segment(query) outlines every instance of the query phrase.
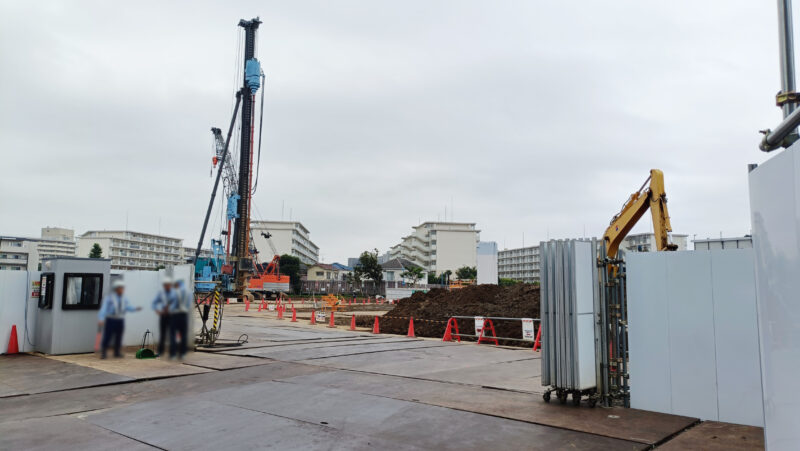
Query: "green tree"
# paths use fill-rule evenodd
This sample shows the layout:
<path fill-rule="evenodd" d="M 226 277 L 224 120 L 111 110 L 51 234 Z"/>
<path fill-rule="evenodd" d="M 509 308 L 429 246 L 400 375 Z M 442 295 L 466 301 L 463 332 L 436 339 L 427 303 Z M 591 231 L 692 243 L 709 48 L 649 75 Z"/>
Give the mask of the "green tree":
<path fill-rule="evenodd" d="M 476 279 L 477 275 L 477 271 L 476 267 L 472 267 L 464 266 L 456 270 L 456 275 L 459 280 L 469 280 Z"/>
<path fill-rule="evenodd" d="M 378 262 L 378 250 L 375 248 L 373 252 L 365 251 L 359 256 L 359 263 L 354 271 L 354 276 L 361 280 L 365 279 L 369 279 L 375 282 L 376 288 L 383 280 L 383 271 L 381 266 Z"/>
<path fill-rule="evenodd" d="M 300 270 L 301 272 L 301 263 L 299 258 L 286 254 L 280 255 L 279 266 L 279 272 L 284 275 L 288 275 L 290 278 L 290 285 L 293 293 L 300 293 L 302 287 Z"/>
<path fill-rule="evenodd" d="M 413 266 L 406 269 L 406 271 L 401 274 L 402 278 L 411 280 L 411 285 L 413 286 L 423 277 L 424 273 L 423 269 L 418 266 Z"/>
<path fill-rule="evenodd" d="M 97 259 L 102 258 L 102 250 L 101 246 L 97 243 L 94 243 L 92 247 L 88 256 L 90 258 L 95 258 Z"/>

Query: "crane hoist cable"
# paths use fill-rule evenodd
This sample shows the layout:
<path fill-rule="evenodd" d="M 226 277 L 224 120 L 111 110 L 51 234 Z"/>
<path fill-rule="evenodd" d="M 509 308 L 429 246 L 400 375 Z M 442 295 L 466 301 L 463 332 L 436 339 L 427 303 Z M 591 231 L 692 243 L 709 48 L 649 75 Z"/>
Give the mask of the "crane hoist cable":
<path fill-rule="evenodd" d="M 264 100 L 265 86 L 265 76 L 262 70 L 261 73 L 261 92 L 260 111 L 259 126 L 258 149 L 258 153 L 254 184 L 251 192 L 251 196 L 255 194 L 258 185 L 260 164 L 261 150 L 262 139 L 263 123 Z"/>

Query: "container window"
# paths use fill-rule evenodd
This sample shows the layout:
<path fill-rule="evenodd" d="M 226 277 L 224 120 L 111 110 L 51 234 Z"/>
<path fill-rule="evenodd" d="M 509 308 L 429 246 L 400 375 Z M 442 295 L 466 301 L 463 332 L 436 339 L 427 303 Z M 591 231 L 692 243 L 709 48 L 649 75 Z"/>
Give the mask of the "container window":
<path fill-rule="evenodd" d="M 77 309 L 99 309 L 102 291 L 102 282 L 103 278 L 102 274 L 81 274 L 67 273 L 64 277 L 64 289 L 62 307 L 64 310 Z"/>

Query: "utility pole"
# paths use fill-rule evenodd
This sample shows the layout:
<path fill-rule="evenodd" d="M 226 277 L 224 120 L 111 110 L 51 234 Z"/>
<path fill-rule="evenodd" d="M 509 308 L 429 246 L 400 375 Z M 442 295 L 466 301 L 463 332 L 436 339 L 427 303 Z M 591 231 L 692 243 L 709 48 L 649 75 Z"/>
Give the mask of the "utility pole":
<path fill-rule="evenodd" d="M 239 197 L 237 209 L 238 217 L 235 223 L 233 239 L 233 256 L 237 266 L 236 279 L 237 292 L 246 289 L 248 280 L 253 271 L 253 263 L 249 251 L 251 186 L 252 174 L 252 158 L 254 118 L 253 109 L 255 101 L 255 93 L 259 87 L 260 68 L 255 57 L 255 46 L 256 32 L 261 22 L 258 17 L 249 21 L 240 20 L 239 24 L 245 31 L 244 59 L 245 65 L 243 79 L 244 86 L 249 89 L 242 98 L 241 135 L 238 188 Z M 254 71 L 256 76 L 256 81 L 252 80 Z"/>

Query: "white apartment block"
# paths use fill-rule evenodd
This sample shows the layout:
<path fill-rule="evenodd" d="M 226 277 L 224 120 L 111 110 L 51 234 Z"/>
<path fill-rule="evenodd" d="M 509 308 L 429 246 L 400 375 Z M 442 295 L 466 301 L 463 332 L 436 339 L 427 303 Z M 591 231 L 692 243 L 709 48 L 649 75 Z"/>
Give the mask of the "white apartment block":
<path fill-rule="evenodd" d="M 261 262 L 268 262 L 276 255 L 289 255 L 297 257 L 306 265 L 313 265 L 319 261 L 319 247 L 311 241 L 308 229 L 299 222 L 283 221 L 251 221 L 251 232 L 255 246 L 259 252 L 258 257 Z M 265 234 L 271 235 L 269 239 L 265 238 Z"/>
<path fill-rule="evenodd" d="M 161 266 L 166 267 L 183 263 L 182 256 L 183 239 L 131 231 L 88 231 L 78 238 L 77 257 L 87 257 L 95 243 L 99 244 L 103 250 L 102 257 L 111 259 L 111 268 L 122 270 L 149 269 L 154 270 Z"/>
<path fill-rule="evenodd" d="M 540 259 L 539 246 L 530 246 L 516 249 L 506 249 L 498 252 L 497 258 L 498 266 L 498 278 L 504 278 L 511 279 L 522 282 L 531 283 L 540 281 Z"/>
<path fill-rule="evenodd" d="M 38 269 L 39 259 L 36 241 L 31 239 L 16 237 L 0 236 L 0 270 L 36 271 Z"/>
<path fill-rule="evenodd" d="M 195 258 L 196 248 L 194 247 L 181 247 L 181 258 L 182 262 L 189 263 L 193 263 Z M 211 258 L 213 255 L 211 249 L 201 249 L 200 254 L 200 258 Z"/>
<path fill-rule="evenodd" d="M 438 222 L 425 222 L 413 228 L 413 233 L 402 238 L 402 242 L 389 249 L 390 258 L 403 258 L 424 268 L 428 273 L 434 273 L 438 275 L 448 270 L 454 273 L 458 268 L 466 266 L 474 268 L 477 264 L 477 249 L 480 231 L 476 229 L 476 223 Z"/>
<path fill-rule="evenodd" d="M 638 234 L 630 234 L 625 237 L 619 248 L 627 252 L 649 252 L 658 250 L 654 233 L 642 233 Z M 678 246 L 678 250 L 688 250 L 688 235 L 680 234 L 669 234 L 670 241 Z"/>
<path fill-rule="evenodd" d="M 753 248 L 752 237 L 748 235 L 741 237 L 711 238 L 694 240 L 694 250 L 709 250 L 728 249 L 749 248 Z"/>
<path fill-rule="evenodd" d="M 46 227 L 41 229 L 41 239 L 38 241 L 37 246 L 39 257 L 39 264 L 44 258 L 63 257 L 76 257 L 77 246 L 74 235 L 74 231 L 71 229 L 52 227 Z"/>
<path fill-rule="evenodd" d="M 43 259 L 58 257 L 75 257 L 76 247 L 73 230 L 60 228 L 47 227 L 41 229 L 41 238 L 17 237 L 0 237 L 2 250 L 0 254 L 0 270 L 37 270 Z"/>

